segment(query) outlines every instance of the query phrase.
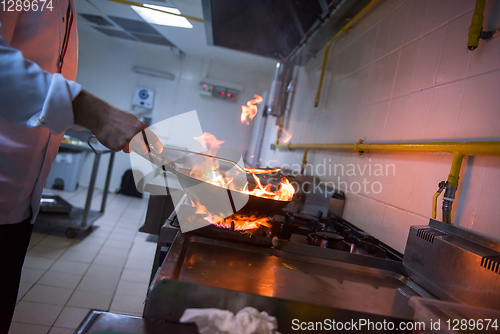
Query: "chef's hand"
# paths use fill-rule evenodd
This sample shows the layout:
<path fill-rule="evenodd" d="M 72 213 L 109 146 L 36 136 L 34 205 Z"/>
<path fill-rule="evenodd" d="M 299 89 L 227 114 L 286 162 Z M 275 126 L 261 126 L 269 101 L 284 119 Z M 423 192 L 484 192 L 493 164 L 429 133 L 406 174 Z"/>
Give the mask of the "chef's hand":
<path fill-rule="evenodd" d="M 84 90 L 82 90 L 78 96 L 72 102 L 74 118 L 74 123 L 84 127 L 92 131 L 101 144 L 114 151 L 118 151 L 122 150 L 127 153 L 130 153 L 129 144 L 133 138 L 140 138 L 143 136 L 134 136 L 148 127 L 130 113 L 123 111 L 112 106 L 95 96 Z M 147 138 L 150 149 L 156 153 L 161 153 L 163 149 L 162 144 L 153 132 L 147 129 Z M 135 143 L 136 139 L 134 140 L 135 146 L 139 151 L 149 152 L 143 141 L 139 143 Z"/>

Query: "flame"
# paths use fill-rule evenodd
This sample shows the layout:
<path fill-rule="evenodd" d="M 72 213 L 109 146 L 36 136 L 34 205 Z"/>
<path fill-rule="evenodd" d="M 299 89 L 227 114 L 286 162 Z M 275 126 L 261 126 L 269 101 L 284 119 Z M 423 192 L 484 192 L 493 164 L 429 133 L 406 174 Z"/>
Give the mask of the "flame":
<path fill-rule="evenodd" d="M 212 216 L 208 216 L 203 219 L 219 227 L 228 229 L 232 229 L 233 222 L 234 224 L 234 230 L 239 231 L 245 231 L 254 230 L 258 228 L 262 225 L 267 227 L 271 227 L 268 218 L 258 218 L 255 216 L 247 216 L 236 214 L 224 219 L 216 220 Z"/>
<path fill-rule="evenodd" d="M 281 168 L 268 169 L 256 168 L 245 168 L 245 169 L 248 173 L 257 174 L 266 174 L 273 173 L 277 172 L 281 170 Z"/>
<path fill-rule="evenodd" d="M 199 137 L 194 137 L 192 138 L 198 141 L 204 146 L 206 145 L 209 152 L 212 153 L 212 150 L 218 149 L 224 141 L 217 140 L 217 138 L 212 134 L 205 132 Z"/>
<path fill-rule="evenodd" d="M 277 125 L 278 130 L 280 130 L 285 134 L 285 138 L 283 139 L 283 143 L 288 143 L 292 137 L 292 134 L 291 134 L 284 129 L 278 126 Z"/>
<path fill-rule="evenodd" d="M 261 174 L 272 174 L 280 171 L 280 168 L 270 169 L 246 169 L 252 176 L 255 182 L 255 187 L 249 191 L 249 184 L 247 181 L 244 186 L 237 189 L 232 177 L 225 176 L 220 172 L 218 160 L 210 158 L 205 160 L 202 164 L 195 165 L 190 172 L 191 176 L 205 182 L 224 188 L 237 191 L 249 195 L 266 198 L 279 201 L 290 201 L 294 195 L 295 189 L 285 177 L 281 182 L 277 191 L 272 191 L 272 184 L 263 185 L 261 179 L 256 175 Z M 255 216 L 244 216 L 235 214 L 228 218 L 221 214 L 210 213 L 205 206 L 198 202 L 193 204 L 196 208 L 195 214 L 202 214 L 206 216 L 204 219 L 217 226 L 226 228 L 230 228 L 233 221 L 236 230 L 251 230 L 267 224 L 267 218 L 263 218 L 259 219 Z M 219 141 L 214 135 L 205 132 L 201 137 L 192 137 L 204 144 L 206 142 L 210 155 L 213 155 L 211 150 L 218 149 L 224 141 Z"/>
<path fill-rule="evenodd" d="M 281 201 L 288 201 L 292 199 L 295 191 L 294 187 L 290 184 L 289 180 L 285 178 L 283 182 L 281 182 L 278 191 L 274 192 L 271 191 L 271 185 L 269 184 L 264 187 L 259 178 L 255 174 L 251 174 L 256 182 L 257 186 L 251 191 L 245 189 L 240 192 L 247 194 L 255 196 L 260 197 Z M 248 182 L 246 186 L 248 186 Z"/>
<path fill-rule="evenodd" d="M 195 165 L 190 172 L 190 176 L 206 182 L 212 183 L 221 187 L 227 188 L 231 180 L 225 180 L 222 176 L 218 171 L 219 167 L 218 161 L 215 159 L 206 159 L 203 163 L 199 165 Z M 218 140 L 214 135 L 207 132 L 205 132 L 199 137 L 193 137 L 193 139 L 197 140 L 204 146 L 206 145 L 209 154 L 211 155 L 215 154 L 217 150 L 221 145 L 224 141 Z"/>
<path fill-rule="evenodd" d="M 247 117 L 249 117 L 251 121 L 256 115 L 258 110 L 256 104 L 260 104 L 263 100 L 259 95 L 254 95 L 255 99 L 248 101 L 246 106 L 242 106 L 241 119 L 241 123 L 245 123 L 249 126 L 249 121 L 247 121 Z"/>
<path fill-rule="evenodd" d="M 192 202 L 192 204 L 196 209 L 195 214 L 206 216 L 202 218 L 212 224 L 222 228 L 231 229 L 234 223 L 234 230 L 239 231 L 243 231 L 256 230 L 260 225 L 271 227 L 268 217 L 260 218 L 254 215 L 247 216 L 239 214 L 235 214 L 229 217 L 225 218 L 221 215 L 213 215 L 209 213 L 207 208 L 198 201 L 196 203 Z"/>

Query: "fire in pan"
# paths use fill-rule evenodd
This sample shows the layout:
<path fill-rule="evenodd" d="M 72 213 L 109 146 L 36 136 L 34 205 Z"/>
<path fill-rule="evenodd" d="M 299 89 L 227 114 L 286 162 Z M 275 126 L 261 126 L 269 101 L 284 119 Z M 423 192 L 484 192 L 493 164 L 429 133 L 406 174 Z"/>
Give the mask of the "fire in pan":
<path fill-rule="evenodd" d="M 260 221 L 264 224 L 268 217 L 286 206 L 292 199 L 295 190 L 286 177 L 282 174 L 280 169 L 263 169 L 243 168 L 233 161 L 200 153 L 182 151 L 200 158 L 196 163 L 187 164 L 191 168 L 182 168 L 184 161 L 173 161 L 163 155 L 152 152 L 149 148 L 146 137 L 144 136 L 149 152 L 145 154 L 136 153 L 167 172 L 175 174 L 179 181 L 180 185 L 197 208 L 196 213 L 206 215 L 211 223 L 224 227 L 231 224 L 236 225 L 236 229 L 244 230 L 256 227 L 255 223 Z"/>

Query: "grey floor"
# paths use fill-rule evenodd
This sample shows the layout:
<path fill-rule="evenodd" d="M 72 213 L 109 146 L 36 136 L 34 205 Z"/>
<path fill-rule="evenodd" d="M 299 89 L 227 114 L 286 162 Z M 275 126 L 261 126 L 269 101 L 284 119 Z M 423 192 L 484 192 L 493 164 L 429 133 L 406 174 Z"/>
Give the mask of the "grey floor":
<path fill-rule="evenodd" d="M 95 309 L 140 316 L 142 312 L 152 266 L 156 244 L 146 241 L 147 235 L 137 231 L 143 222 L 147 206 L 147 200 L 118 195 L 109 194 L 105 215 L 95 222 L 95 227 L 85 233 L 81 233 L 74 239 L 65 238 L 64 227 L 35 225 L 27 255 L 24 263 L 18 299 L 10 334 L 72 334 L 90 309 Z M 83 207 L 88 189 L 81 187 L 76 192 L 65 192 L 50 190 L 45 191 L 58 194 L 73 205 Z M 96 191 L 93 208 L 99 210 L 102 192 Z"/>

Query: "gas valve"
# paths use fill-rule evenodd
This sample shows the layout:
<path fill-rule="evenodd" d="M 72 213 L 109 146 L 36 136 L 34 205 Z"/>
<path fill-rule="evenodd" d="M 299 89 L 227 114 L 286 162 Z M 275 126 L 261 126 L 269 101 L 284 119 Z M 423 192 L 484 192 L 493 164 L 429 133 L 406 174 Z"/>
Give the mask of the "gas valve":
<path fill-rule="evenodd" d="M 437 204 L 437 200 L 439 196 L 447 186 L 448 182 L 444 181 L 441 181 L 438 185 L 438 189 L 436 193 L 435 193 L 433 197 L 432 214 L 432 218 L 434 219 L 436 218 Z"/>

